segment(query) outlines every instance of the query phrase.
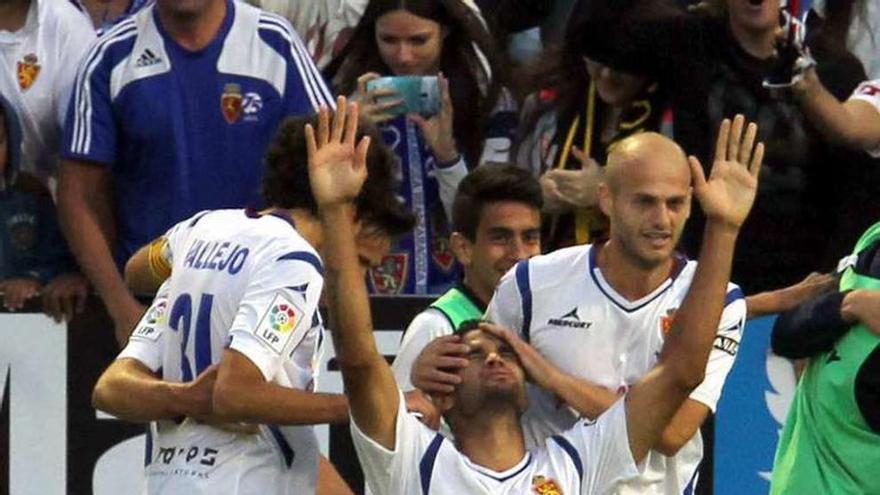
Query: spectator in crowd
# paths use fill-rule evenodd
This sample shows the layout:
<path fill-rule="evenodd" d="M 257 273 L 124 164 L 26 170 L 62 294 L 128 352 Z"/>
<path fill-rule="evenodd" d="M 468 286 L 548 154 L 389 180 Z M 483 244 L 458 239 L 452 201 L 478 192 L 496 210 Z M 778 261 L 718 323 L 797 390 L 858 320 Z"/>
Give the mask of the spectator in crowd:
<path fill-rule="evenodd" d="M 880 493 L 880 478 L 876 476 L 880 458 L 877 439 L 880 434 L 880 307 L 880 222 L 869 228 L 856 244 L 852 255 L 842 260 L 840 286 L 826 291 L 779 317 L 774 327 L 771 341 L 774 353 L 793 359 L 809 359 L 800 381 L 780 437 L 773 470 L 770 493 L 774 495 L 798 495 L 808 493 L 832 495 Z"/>
<path fill-rule="evenodd" d="M 659 86 L 650 79 L 637 64 L 632 64 L 618 52 L 611 37 L 612 25 L 586 27 L 575 16 L 561 49 L 551 49 L 545 60 L 552 60 L 535 77 L 537 91 L 529 97 L 523 109 L 514 160 L 540 177 L 545 199 L 545 211 L 548 215 L 544 231 L 544 247 L 549 251 L 577 244 L 604 241 L 607 237 L 607 220 L 598 209 L 597 192 L 608 153 L 616 143 L 630 135 L 648 130 L 659 130 L 665 101 Z"/>
<path fill-rule="evenodd" d="M 176 225 L 150 245 L 139 250 L 126 265 L 126 281 L 155 290 L 170 273 L 148 314 L 116 361 L 104 373 L 95 388 L 94 404 L 129 421 L 160 420 L 153 447 L 157 452 L 182 442 L 198 445 L 217 461 L 194 463 L 183 455 L 147 465 L 147 493 L 218 493 L 315 494 L 318 457 L 317 441 L 310 424 L 348 422 L 348 404 L 341 394 L 313 393 L 317 359 L 320 354 L 324 332 L 318 305 L 324 291 L 321 253 L 326 246 L 324 229 L 316 217 L 316 205 L 309 186 L 308 167 L 326 165 L 353 158 L 370 174 L 351 211 L 361 227 L 357 242 L 362 274 L 369 264 L 377 263 L 390 244 L 389 237 L 412 228 L 413 217 L 393 194 L 392 155 L 380 142 L 370 147 L 371 139 L 378 139 L 368 127 L 358 129 L 358 112 L 341 97 L 332 123 L 326 107 L 318 117 L 291 119 L 283 124 L 269 152 L 263 190 L 269 210 L 228 209 L 203 212 Z M 227 423 L 246 422 L 253 435 L 241 435 L 194 421 L 173 422 L 179 415 L 197 419 L 215 418 Z M 195 256 L 191 246 L 202 241 L 217 247 L 207 257 Z M 326 287 L 326 296 L 335 298 L 334 287 Z"/>
<path fill-rule="evenodd" d="M 251 4 L 265 10 L 285 17 L 301 35 L 308 50 L 318 67 L 324 69 L 333 59 L 338 56 L 350 38 L 355 28 L 363 15 L 369 0 L 330 0 L 307 2 L 296 0 L 246 0 Z M 461 0 L 465 3 L 473 5 L 473 0 Z"/>
<path fill-rule="evenodd" d="M 610 154 L 607 173 L 600 187 L 600 205 L 611 221 L 609 241 L 563 249 L 522 262 L 501 280 L 485 315 L 488 320 L 513 330 L 547 360 L 571 376 L 572 394 L 561 395 L 536 387 L 529 387 L 530 407 L 522 418 L 528 446 L 537 446 L 574 425 L 581 416 L 595 420 L 654 366 L 664 343 L 676 323 L 689 291 L 693 291 L 696 265 L 674 251 L 689 214 L 691 176 L 684 153 L 675 143 L 657 133 L 642 133 L 623 140 Z M 702 384 L 691 392 L 652 447 L 641 476 L 618 485 L 614 493 L 627 492 L 678 494 L 694 489 L 704 448 L 699 429 L 717 403 L 727 375 L 732 368 L 746 316 L 746 307 L 741 289 L 730 283 L 720 321 L 716 320 L 716 341 Z M 727 152 L 723 141 L 728 135 L 750 153 L 757 133 L 753 123 L 743 135 L 743 119 L 739 115 L 732 125 L 726 120 L 720 133 L 716 168 Z M 440 391 L 429 363 L 437 361 L 434 346 L 428 346 L 413 368 L 414 385 L 430 393 Z M 755 155 L 759 161 L 763 145 L 757 146 Z M 692 168 L 700 166 L 691 157 Z"/>
<path fill-rule="evenodd" d="M 0 220 L 2 227 L 0 234 L 0 290 L 5 308 L 12 311 L 21 309 L 26 302 L 42 293 L 44 311 L 57 320 L 69 319 L 83 310 L 87 294 L 87 284 L 84 278 L 76 273 L 72 258 L 67 249 L 57 224 L 55 208 L 49 191 L 39 180 L 25 172 L 21 172 L 22 150 L 21 144 L 22 134 L 17 115 L 11 104 L 0 93 Z"/>
<path fill-rule="evenodd" d="M 96 36 L 87 19 L 68 1 L 46 0 L 5 0 L 0 3 L 0 91 L 11 104 L 19 116 L 23 134 L 23 170 L 36 175 L 45 183 L 48 177 L 56 173 L 61 132 L 76 72 L 77 65 Z"/>
<path fill-rule="evenodd" d="M 88 15 L 99 34 L 104 32 L 116 24 L 139 11 L 154 0 L 73 0 L 82 11 Z"/>
<path fill-rule="evenodd" d="M 587 392 L 510 331 L 486 322 L 461 334 L 463 351 L 455 359 L 457 385 L 452 393 L 436 399 L 456 438 L 453 442 L 419 424 L 404 408 L 402 396 L 388 365 L 377 349 L 371 329 L 369 305 L 358 264 L 350 199 L 356 196 L 365 175 L 357 165 L 342 159 L 330 166 L 312 165 L 309 174 L 326 238 L 327 285 L 346 297 L 330 297 L 330 314 L 334 321 L 334 344 L 351 410 L 353 440 L 370 489 L 376 495 L 431 493 L 499 494 L 508 493 L 562 493 L 586 495 L 610 492 L 618 482 L 639 475 L 639 468 L 691 392 L 703 378 L 724 306 L 735 239 L 755 196 L 761 151 L 759 145 L 753 159 L 749 137 L 742 142 L 735 124 L 733 133 L 722 132 L 718 154 L 708 184 L 696 159 L 689 166 L 681 150 L 670 156 L 670 144 L 646 156 L 676 161 L 666 163 L 662 189 L 676 189 L 676 196 L 689 197 L 691 173 L 695 192 L 708 217 L 701 259 L 662 349 L 649 355 L 660 362 L 594 423 L 576 420 L 568 429 L 528 452 L 520 419 L 527 406 L 525 378 L 554 392 L 563 402 Z M 658 262 L 673 248 L 668 237 L 661 242 L 657 239 L 637 241 Z M 534 306 L 537 325 L 544 326 L 544 305 L 552 296 L 543 292 Z M 665 194 L 649 206 L 655 218 L 668 214 Z M 583 271 L 560 263 L 560 278 L 585 277 Z M 600 320 L 579 320 L 568 307 L 561 317 L 572 323 L 599 324 Z M 579 292 L 563 283 L 555 297 L 568 300 Z M 631 165 L 618 177 L 621 183 L 638 167 Z M 518 329 L 529 326 L 529 318 L 513 322 Z M 546 339 L 564 343 L 560 331 Z M 530 260 L 517 265 L 529 268 Z M 537 291 L 548 285 L 534 286 Z"/>
<path fill-rule="evenodd" d="M 372 291 L 381 294 L 407 293 L 438 294 L 445 292 L 458 277 L 455 259 L 450 247 L 448 222 L 455 189 L 469 169 L 487 161 L 507 161 L 515 116 L 511 100 L 502 89 L 502 67 L 491 37 L 478 13 L 461 0 L 371 0 L 345 49 L 328 67 L 327 72 L 337 92 L 352 96 L 361 102 L 365 116 L 379 125 L 386 143 L 394 150 L 400 161 L 401 194 L 418 216 L 418 225 L 413 235 L 399 239 L 379 269 L 371 271 L 370 278 Z M 429 118 L 415 114 L 397 115 L 394 110 L 401 102 L 398 95 L 387 89 L 366 89 L 368 82 L 381 76 L 439 76 L 440 112 Z"/>
<path fill-rule="evenodd" d="M 119 268 L 138 247 L 148 242 L 175 223 L 203 209 L 260 205 L 261 158 L 280 121 L 288 115 L 313 113 L 320 104 L 334 105 L 329 93 L 299 39 L 286 20 L 233 0 L 211 0 L 193 3 L 160 0 L 109 30 L 92 48 L 80 67 L 65 130 L 59 186 L 60 223 L 84 272 L 89 276 L 115 322 L 117 339 L 123 343 L 144 310 L 124 285 Z"/>
<path fill-rule="evenodd" d="M 468 320 L 481 319 L 500 278 L 519 261 L 540 254 L 540 212 L 543 201 L 539 183 L 529 173 L 512 165 L 486 164 L 469 173 L 459 185 L 453 204 L 453 231 L 450 241 L 457 260 L 462 266 L 463 278 L 427 309 L 415 317 L 406 330 L 392 368 L 399 386 L 405 391 L 413 389 L 410 379 L 412 364 L 423 348 L 437 337 L 450 335 Z"/>
<path fill-rule="evenodd" d="M 780 0 L 712 0 L 713 9 L 685 12 L 661 2 L 636 0 L 621 11 L 615 2 L 589 1 L 598 12 L 593 21 L 602 24 L 610 17 L 623 20 L 615 42 L 669 90 L 674 113 L 673 130 L 676 141 L 698 157 L 709 156 L 711 122 L 738 112 L 760 123 L 761 138 L 767 145 L 765 176 L 753 214 L 744 227 L 734 266 L 734 277 L 748 294 L 790 285 L 817 267 L 829 267 L 846 248 L 841 241 L 851 244 L 865 225 L 839 222 L 840 218 L 857 217 L 846 197 L 857 190 L 877 187 L 849 174 L 841 174 L 830 164 L 845 163 L 860 169 L 866 166 L 862 157 L 827 142 L 818 132 L 816 124 L 799 109 L 796 102 L 764 87 L 762 82 L 775 76 L 780 60 L 774 57 L 780 20 Z M 816 44 L 819 75 L 837 97 L 849 95 L 864 75 L 855 57 L 829 53 Z M 700 215 L 685 232 L 684 245 L 692 253 L 699 244 Z M 879 195 L 866 193 L 862 209 L 875 210 Z"/>

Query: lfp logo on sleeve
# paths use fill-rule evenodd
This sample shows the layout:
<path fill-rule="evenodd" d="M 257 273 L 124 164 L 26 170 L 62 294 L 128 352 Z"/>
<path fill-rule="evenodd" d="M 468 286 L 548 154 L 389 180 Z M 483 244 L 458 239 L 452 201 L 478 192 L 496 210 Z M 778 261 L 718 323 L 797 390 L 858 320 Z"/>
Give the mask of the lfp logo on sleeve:
<path fill-rule="evenodd" d="M 278 353 L 281 353 L 289 341 L 293 334 L 293 330 L 299 321 L 301 313 L 296 306 L 283 295 L 278 292 L 274 297 L 266 313 L 255 330 L 255 335 L 262 341 Z"/>

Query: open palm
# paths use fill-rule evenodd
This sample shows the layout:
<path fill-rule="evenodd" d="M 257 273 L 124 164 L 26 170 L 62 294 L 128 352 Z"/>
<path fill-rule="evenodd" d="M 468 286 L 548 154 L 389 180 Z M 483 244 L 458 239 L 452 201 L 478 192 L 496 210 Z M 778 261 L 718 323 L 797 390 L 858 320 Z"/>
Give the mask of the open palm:
<path fill-rule="evenodd" d="M 323 207 L 351 202 L 356 198 L 367 176 L 366 158 L 371 139 L 365 136 L 355 145 L 357 135 L 359 112 L 357 103 L 348 103 L 345 97 L 337 98 L 337 109 L 331 120 L 330 111 L 325 107 L 320 108 L 317 134 L 311 124 L 307 124 L 305 129 L 309 166 L 309 177 L 313 195 L 319 207 Z"/>
<path fill-rule="evenodd" d="M 720 126 L 713 166 L 707 181 L 702 168 L 696 157 L 689 157 L 694 183 L 694 193 L 707 217 L 739 228 L 745 220 L 754 202 L 757 193 L 758 177 L 763 160 L 764 148 L 762 143 L 755 144 L 757 125 L 751 122 L 743 135 L 745 119 L 742 115 L 737 115 L 733 121 L 725 119 Z"/>

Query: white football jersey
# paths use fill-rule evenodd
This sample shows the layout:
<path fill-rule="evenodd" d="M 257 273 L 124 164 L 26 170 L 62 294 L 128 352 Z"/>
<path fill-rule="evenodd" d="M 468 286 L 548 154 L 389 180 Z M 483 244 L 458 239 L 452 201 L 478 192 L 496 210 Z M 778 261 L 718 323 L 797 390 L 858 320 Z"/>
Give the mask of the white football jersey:
<path fill-rule="evenodd" d="M 46 0 L 32 0 L 24 27 L 15 32 L 0 31 L 0 91 L 17 111 L 22 128 L 23 170 L 44 178 L 54 173 L 57 165 L 61 133 L 78 64 L 96 37 L 95 31 L 86 16 L 68 1 Z"/>
<path fill-rule="evenodd" d="M 135 357 L 169 381 L 188 382 L 220 359 L 226 347 L 241 352 L 258 367 L 266 380 L 282 386 L 311 391 L 316 377 L 316 361 L 323 339 L 323 328 L 317 305 L 323 287 L 323 264 L 314 249 L 300 236 L 288 218 L 272 215 L 260 216 L 247 210 L 217 210 L 202 212 L 168 230 L 163 254 L 172 265 L 172 273 L 120 357 Z M 311 426 L 291 427 L 260 425 L 258 434 L 227 431 L 186 420 L 182 423 L 159 421 L 151 428 L 156 437 L 148 440 L 147 493 L 180 494 L 302 494 L 315 492 L 318 456 L 317 441 Z"/>
<path fill-rule="evenodd" d="M 850 99 L 864 101 L 870 104 L 880 113 L 880 80 L 869 80 L 861 83 L 854 91 L 850 98 Z M 879 147 L 865 151 L 874 157 L 880 157 L 880 147 Z"/>
<path fill-rule="evenodd" d="M 375 495 L 506 495 L 549 494 L 583 495 L 604 494 L 619 480 L 636 476 L 637 469 L 629 447 L 624 401 L 620 400 L 595 422 L 579 422 L 568 431 L 547 439 L 541 447 L 533 449 L 516 465 L 503 472 L 497 472 L 474 463 L 457 450 L 453 442 L 427 427 L 407 412 L 401 395 L 397 417 L 395 449 L 389 451 L 368 437 L 351 421 L 352 438 L 370 491 Z"/>
<path fill-rule="evenodd" d="M 678 258 L 675 272 L 654 291 L 637 301 L 629 301 L 617 293 L 603 277 L 595 258 L 597 251 L 588 245 L 568 248 L 521 262 L 502 278 L 487 311 L 487 319 L 517 331 L 544 356 L 568 373 L 622 394 L 656 364 L 674 314 L 686 296 L 696 269 L 696 262 Z M 715 410 L 725 378 L 734 363 L 746 315 L 744 295 L 736 285 L 729 284 L 724 310 L 713 350 L 707 366 L 705 380 L 689 397 Z M 702 458 L 702 438 L 698 433 L 672 458 L 650 451 L 641 477 L 616 487 L 614 493 L 680 493 L 695 482 L 699 463 Z M 566 430 L 578 421 L 578 414 L 548 391 L 529 386 L 529 407 L 522 421 L 529 445 L 540 445 L 550 436 Z"/>

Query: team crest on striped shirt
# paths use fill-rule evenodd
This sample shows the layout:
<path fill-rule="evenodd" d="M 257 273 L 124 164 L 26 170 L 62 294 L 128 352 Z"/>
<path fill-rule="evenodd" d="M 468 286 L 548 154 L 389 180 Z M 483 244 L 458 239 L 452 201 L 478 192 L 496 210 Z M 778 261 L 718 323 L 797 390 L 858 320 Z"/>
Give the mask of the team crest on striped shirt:
<path fill-rule="evenodd" d="M 224 91 L 221 97 L 221 111 L 228 124 L 233 124 L 238 121 L 241 116 L 243 108 L 243 98 L 240 84 L 230 83 L 224 86 Z"/>
<path fill-rule="evenodd" d="M 556 481 L 541 475 L 537 475 L 532 478 L 532 488 L 535 494 L 540 495 L 563 495 L 563 493 Z"/>
<path fill-rule="evenodd" d="M 36 54 L 30 53 L 17 63 L 17 73 L 19 85 L 22 90 L 26 90 L 31 87 L 39 75 L 41 69 Z"/>

